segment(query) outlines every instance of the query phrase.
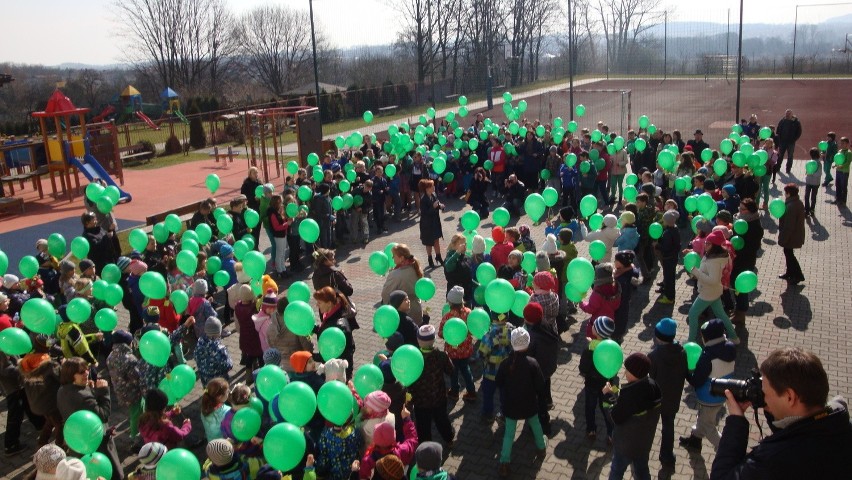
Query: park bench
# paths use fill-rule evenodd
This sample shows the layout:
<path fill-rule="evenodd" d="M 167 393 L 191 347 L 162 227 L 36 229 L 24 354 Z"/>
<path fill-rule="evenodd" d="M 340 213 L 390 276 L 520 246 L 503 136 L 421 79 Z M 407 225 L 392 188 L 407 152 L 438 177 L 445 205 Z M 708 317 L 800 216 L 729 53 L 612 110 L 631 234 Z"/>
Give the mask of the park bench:
<path fill-rule="evenodd" d="M 152 157 L 152 153 L 148 150 L 141 143 L 119 148 L 119 153 L 122 163 L 128 163 L 129 160 L 133 164 L 143 163 L 149 161 Z"/>
<path fill-rule="evenodd" d="M 379 108 L 379 112 L 381 114 L 379 115 L 388 114 L 398 109 L 399 105 L 389 105 L 391 106 L 387 106 Z"/>
<path fill-rule="evenodd" d="M 19 208 L 21 213 L 25 213 L 23 198 L 9 197 L 0 197 L 0 212 L 5 212 L 15 210 Z"/>

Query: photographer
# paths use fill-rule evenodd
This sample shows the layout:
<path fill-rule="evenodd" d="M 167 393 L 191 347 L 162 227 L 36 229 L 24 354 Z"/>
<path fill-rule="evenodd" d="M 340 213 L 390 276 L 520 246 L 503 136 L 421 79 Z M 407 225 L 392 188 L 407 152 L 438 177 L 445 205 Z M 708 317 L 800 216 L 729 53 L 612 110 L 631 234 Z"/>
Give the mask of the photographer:
<path fill-rule="evenodd" d="M 507 209 L 512 216 L 519 216 L 523 214 L 523 207 L 526 195 L 526 189 L 525 184 L 518 180 L 515 174 L 511 174 L 505 181 L 505 194 L 504 196 L 506 201 L 503 207 Z"/>
<path fill-rule="evenodd" d="M 829 388 L 827 375 L 818 357 L 799 348 L 776 349 L 760 366 L 763 387 L 747 399 L 726 389 L 728 415 L 711 473 L 711 479 L 788 478 L 847 478 L 852 470 L 852 428 L 846 402 L 838 396 L 826 404 Z M 754 398 L 756 408 L 763 406 L 772 432 L 748 453 L 746 451 L 749 438 L 749 424 L 744 415 Z"/>

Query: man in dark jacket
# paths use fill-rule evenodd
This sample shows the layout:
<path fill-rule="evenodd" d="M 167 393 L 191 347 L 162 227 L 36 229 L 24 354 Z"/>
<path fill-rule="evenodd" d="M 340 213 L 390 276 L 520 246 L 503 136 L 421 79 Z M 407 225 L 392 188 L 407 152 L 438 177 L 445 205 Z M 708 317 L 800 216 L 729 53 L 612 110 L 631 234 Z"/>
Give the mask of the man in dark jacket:
<path fill-rule="evenodd" d="M 683 347 L 675 339 L 677 324 L 672 318 L 664 318 L 655 325 L 654 349 L 647 355 L 651 361 L 650 378 L 654 380 L 660 388 L 662 393 L 661 414 L 662 424 L 659 460 L 664 467 L 673 467 L 675 463 L 675 458 L 673 450 L 674 442 L 674 423 L 681 401 L 684 384 L 688 371 L 687 357 Z"/>
<path fill-rule="evenodd" d="M 801 267 L 795 255 L 794 249 L 802 248 L 805 240 L 805 214 L 804 205 L 799 196 L 799 189 L 797 185 L 790 183 L 784 187 L 786 213 L 779 219 L 778 238 L 778 245 L 783 248 L 786 265 L 785 273 L 778 277 L 792 283 L 796 284 L 805 280 Z"/>
<path fill-rule="evenodd" d="M 545 397 L 542 402 L 546 408 L 541 409 L 539 416 L 543 432 L 547 435 L 551 435 L 549 409 L 553 407 L 553 402 L 551 390 L 551 378 L 557 368 L 557 358 L 559 350 L 559 338 L 554 330 L 550 328 L 542 328 L 541 322 L 544 315 L 543 307 L 535 302 L 529 302 L 523 311 L 525 326 L 531 337 L 531 341 L 526 354 L 538 362 L 545 380 Z"/>
<path fill-rule="evenodd" d="M 111 236 L 115 234 L 114 232 L 107 232 L 101 228 L 94 213 L 90 212 L 86 212 L 81 215 L 81 220 L 84 230 L 82 237 L 88 241 L 90 247 L 88 256 L 94 263 L 99 274 L 107 264 L 114 263 L 118 256 L 113 247 L 113 242 Z"/>
<path fill-rule="evenodd" d="M 611 414 L 615 429 L 613 436 L 613 446 L 614 452 L 609 479 L 622 478 L 625 471 L 631 464 L 635 479 L 651 479 L 648 464 L 649 456 L 660 415 L 661 395 L 660 389 L 654 381 L 648 377 L 652 361 L 644 353 L 636 352 L 627 357 L 624 362 L 627 383 L 619 389 L 607 383 L 602 392 L 609 396 L 612 404 Z"/>
<path fill-rule="evenodd" d="M 785 153 L 787 154 L 786 173 L 790 175 L 796 142 L 802 134 L 802 128 L 798 119 L 793 113 L 791 109 L 786 109 L 784 117 L 777 123 L 776 132 L 778 139 L 778 159 L 776 165 L 776 171 L 780 171 L 781 166 Z"/>
<path fill-rule="evenodd" d="M 749 424 L 744 415 L 751 402 L 737 402 L 730 390 L 725 391 L 729 413 L 711 472 L 711 479 L 847 478 L 852 470 L 852 427 L 845 399 L 837 397 L 826 404 L 829 390 L 828 378 L 819 358 L 795 346 L 774 350 L 761 364 L 763 405 L 772 433 L 750 451 L 746 452 L 749 441 Z"/>

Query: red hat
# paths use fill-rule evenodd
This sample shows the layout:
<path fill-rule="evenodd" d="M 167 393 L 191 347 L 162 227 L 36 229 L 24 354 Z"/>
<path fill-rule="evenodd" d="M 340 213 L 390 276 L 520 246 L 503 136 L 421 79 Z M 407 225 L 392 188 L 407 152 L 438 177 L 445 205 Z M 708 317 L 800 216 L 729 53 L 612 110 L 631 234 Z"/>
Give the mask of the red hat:
<path fill-rule="evenodd" d="M 721 230 L 714 230 L 706 237 L 705 242 L 714 245 L 721 246 L 725 246 L 727 240 L 724 234 Z"/>
<path fill-rule="evenodd" d="M 373 441 L 374 445 L 378 447 L 392 447 L 396 441 L 396 434 L 394 426 L 387 422 L 382 422 L 374 426 Z"/>
<path fill-rule="evenodd" d="M 492 229 L 492 238 L 495 242 L 496 243 L 503 243 L 505 240 L 505 234 L 503 228 L 499 226 L 497 226 Z"/>
<path fill-rule="evenodd" d="M 690 145 L 686 145 L 684 148 L 685 151 L 691 151 L 689 152 L 693 151 L 693 147 Z"/>
<path fill-rule="evenodd" d="M 524 322 L 534 325 L 540 324 L 544 315 L 543 308 L 539 303 L 535 302 L 530 302 L 524 307 L 523 314 Z"/>
<path fill-rule="evenodd" d="M 306 351 L 298 351 L 291 354 L 290 359 L 290 364 L 293 369 L 296 373 L 301 373 L 305 372 L 307 364 L 312 357 L 311 353 Z"/>
<path fill-rule="evenodd" d="M 539 272 L 534 275 L 533 283 L 534 287 L 541 290 L 552 291 L 556 290 L 556 284 L 553 275 L 549 272 Z"/>

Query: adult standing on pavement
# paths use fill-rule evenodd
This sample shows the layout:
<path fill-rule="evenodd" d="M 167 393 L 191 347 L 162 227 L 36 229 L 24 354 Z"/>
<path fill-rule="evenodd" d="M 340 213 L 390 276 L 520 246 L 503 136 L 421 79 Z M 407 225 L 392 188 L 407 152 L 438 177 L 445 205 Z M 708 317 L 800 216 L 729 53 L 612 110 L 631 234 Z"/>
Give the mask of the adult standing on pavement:
<path fill-rule="evenodd" d="M 756 267 L 757 257 L 764 233 L 756 201 L 750 198 L 745 198 L 740 204 L 737 219 L 747 222 L 748 226 L 746 232 L 740 235 L 744 242 L 743 246 L 737 253 L 734 259 L 730 278 L 735 279 L 742 271 L 754 271 Z M 732 320 L 733 324 L 745 324 L 745 317 L 749 304 L 749 294 L 744 293 L 735 294 L 736 308 Z"/>
<path fill-rule="evenodd" d="M 796 142 L 802 134 L 802 130 L 800 122 L 791 109 L 787 109 L 783 118 L 778 123 L 776 129 L 776 133 L 778 137 L 778 160 L 776 164 L 776 171 L 780 171 L 781 166 L 785 153 L 787 154 L 787 160 L 785 170 L 787 174 L 791 173 L 792 164 Z"/>
<path fill-rule="evenodd" d="M 783 248 L 786 264 L 786 272 L 778 277 L 784 279 L 792 284 L 796 284 L 805 280 L 803 273 L 793 250 L 803 247 L 805 237 L 805 211 L 803 203 L 799 197 L 799 187 L 792 183 L 788 183 L 784 188 L 786 210 L 779 220 L 778 244 Z"/>
<path fill-rule="evenodd" d="M 312 279 L 313 286 L 316 291 L 328 285 L 348 298 L 353 295 L 354 290 L 350 282 L 342 270 L 337 267 L 335 257 L 335 251 L 330 249 L 318 248 L 314 253 L 314 271 Z"/>
<path fill-rule="evenodd" d="M 382 289 L 382 302 L 386 305 L 390 303 L 390 294 L 396 290 L 402 290 L 407 294 L 409 299 L 412 299 L 409 315 L 419 325 L 423 320 L 423 315 L 420 302 L 416 297 L 414 288 L 416 281 L 423 277 L 423 273 L 419 261 L 412 255 L 408 246 L 404 244 L 397 244 L 392 249 L 392 259 L 394 263 L 394 268 L 388 274 L 384 285 Z"/>
<path fill-rule="evenodd" d="M 699 129 L 694 132 L 694 139 L 687 142 L 687 145 L 692 147 L 692 150 L 696 158 L 701 159 L 701 154 L 704 149 L 709 148 L 709 144 L 706 143 L 703 139 L 703 132 Z"/>
<path fill-rule="evenodd" d="M 428 263 L 431 268 L 435 267 L 432 255 L 433 247 L 435 251 L 435 259 L 439 264 L 443 265 L 443 260 L 441 254 L 440 240 L 443 238 L 440 212 L 445 206 L 439 201 L 435 191 L 434 180 L 422 179 L 419 183 L 418 187 L 422 195 L 420 202 L 420 237 L 422 244 L 426 247 L 428 258 Z"/>
<path fill-rule="evenodd" d="M 843 155 L 842 163 L 838 164 L 832 159 L 826 158 L 825 162 L 832 162 L 836 167 L 836 193 L 835 200 L 830 203 L 835 205 L 842 206 L 846 204 L 847 199 L 849 175 L 852 162 L 852 152 L 850 152 L 850 143 L 848 137 L 841 137 L 839 154 Z"/>
<path fill-rule="evenodd" d="M 115 230 L 107 231 L 99 224 L 96 216 L 92 211 L 87 211 L 81 215 L 81 222 L 84 230 L 82 235 L 88 242 L 90 246 L 89 254 L 89 258 L 95 264 L 97 273 L 102 272 L 105 266 L 116 261 L 118 256 L 114 248 L 113 236 L 116 234 Z"/>
<path fill-rule="evenodd" d="M 335 292 L 333 288 L 327 286 L 315 292 L 313 296 L 319 308 L 321 323 L 316 327 L 315 332 L 318 339 L 324 331 L 332 327 L 338 328 L 345 334 L 346 344 L 344 350 L 338 357 L 348 362 L 346 369 L 347 378 L 351 379 L 354 366 L 354 356 L 355 346 L 350 321 L 344 317 L 345 311 L 345 302 L 339 293 Z"/>
<path fill-rule="evenodd" d="M 256 194 L 258 187 L 262 187 L 262 185 L 259 181 L 259 171 L 257 167 L 249 167 L 247 178 L 245 178 L 241 187 L 240 193 L 246 197 L 248 207 L 260 213 L 260 202 Z M 252 233 L 255 243 L 255 249 L 259 251 L 260 226 L 256 226 L 252 229 Z"/>

